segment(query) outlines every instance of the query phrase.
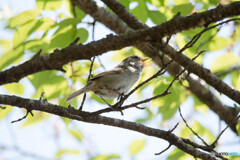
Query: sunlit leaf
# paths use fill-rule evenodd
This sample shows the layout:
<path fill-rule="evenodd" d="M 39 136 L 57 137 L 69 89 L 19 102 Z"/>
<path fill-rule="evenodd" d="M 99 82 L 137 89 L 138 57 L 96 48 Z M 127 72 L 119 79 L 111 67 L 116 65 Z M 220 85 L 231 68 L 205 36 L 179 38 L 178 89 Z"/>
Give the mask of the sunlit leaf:
<path fill-rule="evenodd" d="M 175 5 L 172 10 L 172 12 L 176 15 L 179 11 L 181 14 L 181 16 L 185 16 L 189 14 L 190 14 L 194 7 L 191 3 L 186 3 L 188 4 Z"/>
<path fill-rule="evenodd" d="M 37 53 L 41 48 L 42 52 L 43 53 L 50 53 L 48 52 L 49 50 L 49 41 L 45 39 L 36 39 L 34 40 L 30 40 L 23 43 L 24 48 L 27 50 L 29 50 Z"/>
<path fill-rule="evenodd" d="M 79 32 L 76 28 L 76 25 L 81 22 L 81 19 L 77 18 L 70 18 L 72 19 L 67 19 L 59 23 L 59 27 L 52 37 L 51 42 L 51 47 L 52 49 L 57 48 L 63 48 L 67 46 L 78 36 L 75 35 L 83 36 L 83 41 L 86 40 L 88 35 L 87 36 L 86 32 L 82 30 L 84 29 L 80 29 Z"/>
<path fill-rule="evenodd" d="M 185 4 L 189 2 L 189 0 L 184 0 L 178 1 L 180 0 L 174 0 L 174 4 L 177 5 Z"/>
<path fill-rule="evenodd" d="M 177 148 L 175 149 L 171 152 L 167 158 L 167 160 L 185 160 L 191 158 L 191 156 L 185 153 L 181 150 Z"/>
<path fill-rule="evenodd" d="M 129 149 L 130 155 L 134 156 L 135 155 L 138 153 L 144 148 L 146 141 L 145 139 L 138 139 L 140 140 L 136 140 L 131 143 L 129 147 Z"/>
<path fill-rule="evenodd" d="M 93 160 L 109 160 L 116 159 L 120 159 L 120 156 L 118 154 L 114 154 L 106 155 L 103 154 L 99 155 L 93 158 L 90 159 Z"/>
<path fill-rule="evenodd" d="M 43 71 L 45 72 L 40 72 L 29 76 L 29 79 L 36 89 L 36 91 L 33 97 L 37 97 L 36 98 L 40 96 L 42 92 L 45 92 L 44 96 L 48 99 L 55 98 L 56 98 L 62 95 L 68 88 L 68 83 L 66 79 L 62 76 L 58 76 L 55 71 Z"/>
<path fill-rule="evenodd" d="M 39 15 L 40 17 L 40 12 L 41 14 L 40 10 L 29 10 L 24 12 L 23 12 L 14 17 L 9 20 L 9 27 L 13 28 L 17 26 L 21 25 L 31 20 L 36 19 Z"/>
<path fill-rule="evenodd" d="M 205 104 L 199 100 L 199 99 L 194 96 L 193 95 L 194 99 L 194 109 L 202 113 L 206 114 L 209 109 L 209 107 Z"/>
<path fill-rule="evenodd" d="M 61 8 L 62 4 L 62 0 L 36 0 L 36 8 L 42 10 L 40 9 L 49 10 L 56 10 Z"/>
<path fill-rule="evenodd" d="M 29 21 L 26 23 L 20 26 L 20 27 L 15 30 L 13 40 L 13 47 L 16 47 L 26 40 L 27 40 L 27 39 L 33 32 L 37 30 L 37 28 L 39 28 L 43 22 L 41 22 L 35 19 L 34 19 L 30 21 Z"/>
<path fill-rule="evenodd" d="M 129 9 L 129 5 L 131 1 L 129 0 L 119 0 L 119 1 L 122 5 L 128 9 Z"/>
<path fill-rule="evenodd" d="M 199 122 L 195 121 L 194 122 L 192 126 L 191 126 L 194 131 L 204 139 L 205 139 L 209 142 L 211 142 L 215 140 L 215 138 L 212 132 L 205 127 L 200 124 Z"/>
<path fill-rule="evenodd" d="M 214 36 L 208 44 L 207 48 L 205 48 L 209 51 L 215 51 L 225 48 L 231 44 L 232 42 L 232 40 L 228 38 L 216 36 Z"/>
<path fill-rule="evenodd" d="M 87 41 L 88 37 L 88 31 L 86 29 L 82 28 L 78 29 L 77 28 L 77 32 L 75 38 L 78 37 L 80 37 L 79 43 L 83 43 Z"/>
<path fill-rule="evenodd" d="M 138 6 L 136 6 L 132 11 L 131 9 L 132 14 L 136 16 L 137 18 L 143 22 L 147 22 L 146 21 L 148 17 L 147 7 L 144 0 L 138 0 Z"/>
<path fill-rule="evenodd" d="M 160 24 L 166 21 L 166 19 L 165 15 L 161 13 L 158 11 L 149 10 L 148 12 L 149 16 L 154 23 L 156 24 Z"/>
<path fill-rule="evenodd" d="M 11 84 L 7 84 L 3 86 L 9 93 L 19 94 L 23 94 L 24 92 L 24 86 L 22 84 L 18 83 L 9 83 Z"/>
<path fill-rule="evenodd" d="M 82 141 L 82 136 L 83 136 L 80 130 L 75 128 L 76 129 L 72 129 L 68 128 L 68 132 L 79 141 Z"/>
<path fill-rule="evenodd" d="M 215 59 L 215 62 L 214 60 L 213 64 L 210 69 L 213 73 L 214 72 L 220 71 L 226 68 L 230 67 L 234 65 L 239 64 L 239 59 L 237 55 L 231 52 L 229 52 L 227 53 L 222 55 Z"/>
<path fill-rule="evenodd" d="M 239 75 L 237 80 L 236 83 L 236 89 L 240 91 L 240 75 Z"/>
<path fill-rule="evenodd" d="M 157 107 L 159 108 L 159 112 L 162 113 L 163 119 L 163 120 L 167 120 L 171 118 L 177 111 L 180 104 L 181 104 L 187 99 L 188 95 L 182 87 L 182 86 L 177 83 L 174 83 L 172 87 L 171 87 L 169 91 L 172 92 L 171 94 L 161 97 L 152 101 L 152 106 L 150 107 Z M 169 77 L 162 80 L 160 80 L 157 84 L 154 90 L 154 96 L 157 95 L 162 94 L 166 89 L 169 85 L 171 83 L 172 79 L 173 78 Z M 182 94 L 179 94 L 180 93 Z"/>
<path fill-rule="evenodd" d="M 80 151 L 76 150 L 66 149 L 61 149 L 56 153 L 55 158 L 59 158 L 66 154 L 74 154 L 75 155 L 80 154 Z"/>
<path fill-rule="evenodd" d="M 3 51 L 2 49 L 3 53 L 7 51 L 11 48 L 11 41 L 7 40 L 0 40 L 0 46 L 1 44 Z"/>
<path fill-rule="evenodd" d="M 240 121 L 239 121 L 236 127 L 238 135 L 240 135 Z"/>
<path fill-rule="evenodd" d="M 24 49 L 23 46 L 20 46 L 14 49 L 12 49 L 6 52 L 0 59 L 0 70 L 2 70 L 11 64 L 14 64 L 20 61 L 21 60 L 24 53 Z"/>

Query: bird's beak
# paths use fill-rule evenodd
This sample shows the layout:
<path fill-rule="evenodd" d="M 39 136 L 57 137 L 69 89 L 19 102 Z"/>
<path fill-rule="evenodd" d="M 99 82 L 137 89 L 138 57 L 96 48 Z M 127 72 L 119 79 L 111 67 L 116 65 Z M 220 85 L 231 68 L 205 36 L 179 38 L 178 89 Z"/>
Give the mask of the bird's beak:
<path fill-rule="evenodd" d="M 146 61 L 152 58 L 147 58 L 145 59 L 140 59 L 140 63 L 141 61 L 145 67 L 147 64 L 143 63 Z"/>

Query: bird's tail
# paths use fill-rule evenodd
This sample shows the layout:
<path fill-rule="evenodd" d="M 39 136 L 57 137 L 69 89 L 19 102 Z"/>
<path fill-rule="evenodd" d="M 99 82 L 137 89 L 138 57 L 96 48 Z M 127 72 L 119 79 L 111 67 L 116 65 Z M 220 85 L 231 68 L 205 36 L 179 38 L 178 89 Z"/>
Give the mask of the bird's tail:
<path fill-rule="evenodd" d="M 69 95 L 65 101 L 68 102 L 72 100 L 73 98 L 77 97 L 77 96 L 90 91 L 88 88 L 88 86 L 86 86 L 77 91 L 72 93 L 73 94 Z"/>

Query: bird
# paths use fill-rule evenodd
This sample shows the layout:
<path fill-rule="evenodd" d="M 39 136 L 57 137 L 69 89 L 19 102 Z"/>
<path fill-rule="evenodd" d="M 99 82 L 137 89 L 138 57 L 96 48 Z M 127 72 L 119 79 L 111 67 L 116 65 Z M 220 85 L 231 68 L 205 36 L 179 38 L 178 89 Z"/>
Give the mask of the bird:
<path fill-rule="evenodd" d="M 142 58 L 136 55 L 133 55 L 126 58 L 118 65 L 114 68 L 110 70 L 102 72 L 103 73 L 98 74 L 89 80 L 88 80 L 86 85 L 84 87 L 69 95 L 65 101 L 69 102 L 74 98 L 82 94 L 90 91 L 94 93 L 104 100 L 104 98 L 107 99 L 113 99 L 121 96 L 126 94 L 130 89 L 138 80 L 145 65 L 144 62 L 151 58 Z"/>

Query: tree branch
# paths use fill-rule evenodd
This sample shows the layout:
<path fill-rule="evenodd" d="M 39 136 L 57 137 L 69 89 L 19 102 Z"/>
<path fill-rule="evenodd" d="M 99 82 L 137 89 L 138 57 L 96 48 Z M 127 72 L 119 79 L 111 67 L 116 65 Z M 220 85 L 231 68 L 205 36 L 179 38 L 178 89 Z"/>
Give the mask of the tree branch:
<path fill-rule="evenodd" d="M 209 154 L 203 152 L 197 149 L 186 144 L 183 139 L 175 135 L 170 132 L 145 126 L 139 123 L 132 122 L 103 116 L 98 115 L 92 116 L 88 116 L 92 113 L 79 111 L 72 108 L 66 108 L 62 106 L 52 104 L 45 101 L 36 100 L 23 98 L 15 96 L 1 95 L 0 96 L 0 104 L 6 104 L 14 106 L 21 108 L 25 108 L 27 110 L 34 110 L 46 112 L 52 114 L 58 115 L 62 117 L 66 117 L 71 119 L 89 123 L 104 124 L 104 125 L 113 126 L 130 130 L 138 132 L 146 135 L 155 137 L 163 139 L 167 141 L 171 144 L 174 145 L 185 152 L 195 157 L 208 160 L 217 160 Z M 196 143 L 191 142 L 194 144 Z"/>
<path fill-rule="evenodd" d="M 4 71 L 0 72 L 0 84 L 4 84 L 18 81 L 22 78 L 26 76 L 40 71 L 56 69 L 57 70 L 62 70 L 62 66 L 67 63 L 75 60 L 84 59 L 89 59 L 94 56 L 99 55 L 106 51 L 111 50 L 119 49 L 128 45 L 136 44 L 136 40 L 132 38 L 132 42 L 124 43 L 129 40 L 123 38 L 124 36 L 123 34 L 122 37 L 110 36 L 108 38 L 95 42 L 93 42 L 83 46 L 74 44 L 69 46 L 64 49 L 60 50 L 55 50 L 54 53 L 50 54 L 46 56 L 42 56 L 36 55 L 30 60 L 16 67 L 13 67 Z M 163 24 L 153 28 L 145 33 L 144 29 L 143 31 L 137 31 L 143 34 L 142 40 L 146 41 L 150 37 L 151 40 L 155 40 L 151 36 L 156 28 L 161 30 L 157 31 L 154 34 L 158 33 L 162 31 L 158 38 L 159 40 L 163 36 L 167 36 L 175 33 L 184 28 L 187 29 L 203 25 L 206 25 L 212 22 L 231 16 L 238 14 L 240 11 L 238 10 L 240 3 L 236 2 L 228 5 L 222 6 L 199 14 L 195 14 L 190 16 L 184 17 L 179 17 Z M 93 1 L 87 1 L 73 0 L 77 5 L 79 7 L 85 7 L 79 4 L 84 3 L 92 6 L 87 9 L 91 15 L 92 12 L 99 18 L 95 18 L 96 21 L 102 18 L 100 17 L 108 12 L 102 9 L 98 10 L 99 9 Z M 111 16 L 103 16 L 105 20 L 104 22 L 109 22 L 108 25 L 115 29 L 118 32 L 122 32 L 127 30 L 127 26 L 123 24 L 121 25 L 117 25 L 119 19 L 111 15 Z M 232 118 L 228 118 L 229 116 L 238 112 L 234 111 L 232 112 L 233 109 L 229 109 L 225 108 L 226 111 L 225 114 L 227 118 L 224 116 L 219 116 L 226 121 Z M 153 59 L 159 59 L 159 56 L 153 51 L 149 52 L 149 53 Z M 133 33 L 139 36 L 142 35 L 136 32 L 125 34 L 126 38 L 129 36 L 130 38 Z M 121 41 L 121 45 L 117 44 L 116 45 L 116 41 L 111 41 L 115 38 Z M 200 99 L 204 102 L 204 96 L 207 97 L 207 95 L 201 95 Z M 172 73 L 181 68 L 177 67 L 171 71 Z M 216 97 L 214 102 L 210 101 L 209 103 L 216 104 L 216 101 Z M 113 17 L 114 23 L 110 22 L 112 16 Z M 217 108 L 220 106 L 214 106 L 216 111 L 217 110 L 220 112 Z M 153 32 L 148 37 L 148 32 Z M 178 25 L 183 26 L 178 29 Z M 149 46 L 146 50 L 151 50 Z M 217 102 L 217 104 L 221 104 L 223 106 L 221 102 Z M 170 28 L 170 25 L 175 26 Z M 96 13 L 100 13 L 97 16 Z M 94 7 L 95 11 L 92 10 Z M 162 43 L 162 47 L 164 46 Z M 192 82 L 194 81 L 192 78 Z"/>
<path fill-rule="evenodd" d="M 91 0 L 88 4 L 83 0 L 78 0 L 78 7 L 80 8 L 111 29 L 120 34 L 123 32 L 118 32 L 120 28 L 126 31 L 130 29 L 124 25 L 126 22 L 129 26 L 134 29 L 140 29 L 148 27 L 143 23 L 135 18 L 125 7 L 115 0 L 108 1 L 104 1 L 125 23 L 121 22 L 121 20 L 117 17 L 102 8 L 98 8 L 95 3 Z M 232 121 L 233 118 L 238 114 L 239 110 L 235 108 L 226 106 L 207 88 L 198 80 L 193 77 L 190 74 L 187 78 L 189 85 L 188 89 L 197 96 L 200 100 L 208 105 L 210 109 L 214 111 L 215 113 L 219 115 L 220 119 L 224 120 L 227 124 Z M 143 44 L 135 46 L 143 51 L 146 55 L 150 57 L 160 66 L 164 66 L 164 61 L 169 61 L 169 59 L 163 54 L 167 54 L 170 50 L 176 50 L 167 44 L 166 42 L 164 47 L 169 48 L 166 53 L 162 49 L 160 53 L 156 48 L 151 45 Z M 177 63 L 171 63 L 167 68 L 168 72 L 174 76 L 178 74 L 182 69 Z M 231 126 L 231 129 L 237 134 L 236 128 L 236 124 Z M 111 18 L 112 19 L 111 23 L 105 23 L 105 17 L 109 22 Z M 164 60 L 160 58 L 159 54 L 164 56 Z M 97 16 L 101 13 L 104 19 Z M 136 21 L 138 23 L 131 23 Z M 117 28 L 114 26 L 118 26 Z M 177 53 L 177 51 L 174 52 Z"/>

